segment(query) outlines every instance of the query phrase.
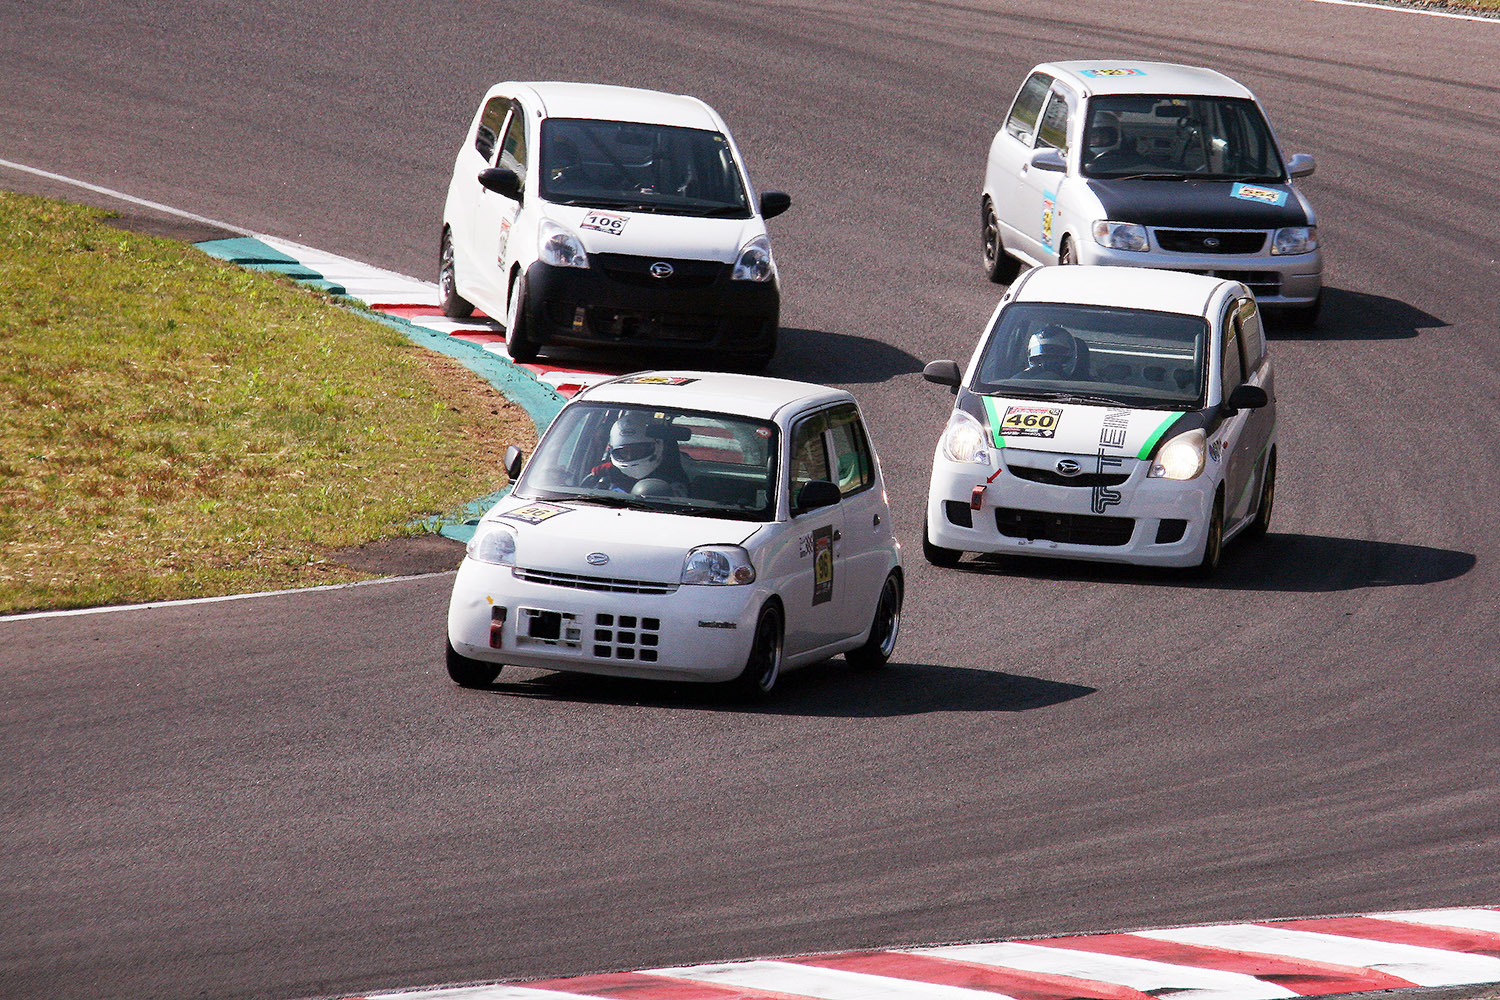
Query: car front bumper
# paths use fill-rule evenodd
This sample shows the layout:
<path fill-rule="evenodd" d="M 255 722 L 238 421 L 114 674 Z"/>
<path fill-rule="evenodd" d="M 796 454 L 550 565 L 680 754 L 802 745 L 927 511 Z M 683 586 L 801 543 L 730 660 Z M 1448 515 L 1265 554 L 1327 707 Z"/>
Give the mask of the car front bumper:
<path fill-rule="evenodd" d="M 1090 239 L 1080 239 L 1077 250 L 1079 264 L 1160 268 L 1213 276 L 1243 282 L 1252 291 L 1261 305 L 1286 307 L 1309 306 L 1316 302 L 1322 287 L 1322 250 L 1297 255 L 1272 255 L 1264 251 L 1257 254 L 1219 254 L 1172 252 L 1160 249 L 1153 231 L 1150 251 L 1132 251 L 1107 248 Z"/>
<path fill-rule="evenodd" d="M 447 620 L 448 636 L 455 650 L 465 656 L 493 663 L 647 679 L 714 682 L 732 680 L 744 670 L 753 640 L 756 618 L 764 596 L 756 586 L 675 586 L 667 593 L 630 593 L 599 589 L 579 577 L 566 587 L 522 579 L 509 567 L 463 559 L 455 580 Z M 618 588 L 624 581 L 613 580 L 607 585 Z"/>
<path fill-rule="evenodd" d="M 1096 503 L 1096 490 L 1086 486 L 1059 486 L 1027 481 L 1009 472 L 976 463 L 954 463 L 938 453 L 934 458 L 926 516 L 928 539 L 939 547 L 963 551 L 1088 560 L 1175 568 L 1195 565 L 1201 560 L 1218 482 L 1207 471 L 1189 482 L 1147 478 L 1148 461 L 1137 461 L 1125 482 L 1106 488 L 1118 497 L 1118 503 Z M 972 505 L 975 489 L 983 486 L 977 510 Z"/>

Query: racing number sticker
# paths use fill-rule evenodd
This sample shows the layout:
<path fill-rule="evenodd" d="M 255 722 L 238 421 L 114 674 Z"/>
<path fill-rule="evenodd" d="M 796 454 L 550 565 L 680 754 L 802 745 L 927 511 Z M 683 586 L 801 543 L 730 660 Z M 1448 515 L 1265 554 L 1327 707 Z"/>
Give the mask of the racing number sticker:
<path fill-rule="evenodd" d="M 1273 205 L 1280 207 L 1286 204 L 1288 197 L 1286 192 L 1274 189 L 1250 185 L 1238 181 L 1231 189 L 1231 197 L 1243 200 Z"/>
<path fill-rule="evenodd" d="M 1001 421 L 1000 433 L 1005 436 L 1022 437 L 1053 438 L 1063 412 L 1061 408 L 1051 408 L 1024 406 L 1009 406 Z"/>
<path fill-rule="evenodd" d="M 615 384 L 645 384 L 679 386 L 690 384 L 699 380 L 693 377 L 650 375 L 641 375 L 621 379 Z"/>
<path fill-rule="evenodd" d="M 1080 70 L 1081 75 L 1092 78 L 1146 76 L 1146 72 L 1137 68 L 1099 68 Z"/>
<path fill-rule="evenodd" d="M 498 516 L 514 519 L 530 524 L 537 524 L 556 515 L 568 512 L 571 508 L 545 503 L 533 503 L 505 512 Z"/>
<path fill-rule="evenodd" d="M 833 595 L 834 575 L 834 561 L 832 548 L 833 536 L 832 525 L 814 529 L 812 536 L 814 559 L 814 584 L 812 604 L 816 605 L 831 601 Z"/>
<path fill-rule="evenodd" d="M 608 234 L 617 236 L 621 235 L 628 220 L 627 217 L 598 211 L 589 211 L 580 224 L 581 228 L 593 230 Z"/>

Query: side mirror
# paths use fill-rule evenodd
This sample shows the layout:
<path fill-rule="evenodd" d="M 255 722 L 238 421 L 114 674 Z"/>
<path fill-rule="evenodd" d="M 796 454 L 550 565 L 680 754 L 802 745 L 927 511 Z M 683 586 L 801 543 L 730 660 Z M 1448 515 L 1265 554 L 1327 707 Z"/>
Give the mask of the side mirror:
<path fill-rule="evenodd" d="M 791 206 L 791 198 L 789 194 L 778 191 L 766 191 L 761 193 L 760 206 L 760 213 L 763 219 L 770 219 L 783 213 Z"/>
<path fill-rule="evenodd" d="M 1298 153 L 1292 155 L 1288 167 L 1289 175 L 1293 178 L 1307 177 L 1315 172 L 1316 166 L 1314 157 L 1309 154 Z"/>
<path fill-rule="evenodd" d="M 515 171 L 504 167 L 493 167 L 481 171 L 478 176 L 478 181 L 483 188 L 517 201 L 522 200 L 523 186 L 521 178 Z"/>
<path fill-rule="evenodd" d="M 932 383 L 949 387 L 957 388 L 961 379 L 961 373 L 956 362 L 952 360 L 936 360 L 927 364 L 924 368 L 922 374 L 925 380 Z"/>
<path fill-rule="evenodd" d="M 813 480 L 804 485 L 797 496 L 793 516 L 799 515 L 815 509 L 831 506 L 841 501 L 841 494 L 838 487 L 832 482 L 824 480 Z"/>
<path fill-rule="evenodd" d="M 1247 383 L 1239 386 L 1231 393 L 1226 403 L 1227 408 L 1233 411 L 1244 409 L 1256 409 L 1264 407 L 1269 403 L 1269 396 L 1262 387 Z"/>
<path fill-rule="evenodd" d="M 1045 171 L 1065 173 L 1067 168 L 1065 159 L 1060 151 L 1051 147 L 1035 150 L 1030 157 L 1029 163 L 1031 167 Z"/>
<path fill-rule="evenodd" d="M 518 477 L 523 465 L 524 454 L 518 446 L 508 445 L 503 455 L 503 466 L 510 480 L 514 482 Z"/>

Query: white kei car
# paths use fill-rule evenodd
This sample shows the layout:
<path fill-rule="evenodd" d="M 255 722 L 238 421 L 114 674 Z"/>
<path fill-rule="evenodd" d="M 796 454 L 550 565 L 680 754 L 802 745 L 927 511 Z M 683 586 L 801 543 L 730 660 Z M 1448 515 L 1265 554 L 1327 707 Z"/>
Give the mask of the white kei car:
<path fill-rule="evenodd" d="M 1292 180 L 1312 174 L 1316 163 L 1307 153 L 1284 157 L 1272 129 L 1251 91 L 1212 69 L 1153 62 L 1082 60 L 1040 64 L 1029 73 L 989 149 L 981 202 L 983 265 L 992 281 L 1010 282 L 1021 264 L 1096 264 L 1166 268 L 1228 278 L 1247 284 L 1263 308 L 1275 308 L 1299 326 L 1315 322 L 1321 301 L 1322 263 L 1314 211 Z"/>
<path fill-rule="evenodd" d="M 776 349 L 780 300 L 779 279 L 764 221 L 790 207 L 789 195 L 769 190 L 756 199 L 743 160 L 720 115 L 697 98 L 622 87 L 573 83 L 508 82 L 487 91 L 456 158 L 444 210 L 439 252 L 440 298 L 446 316 L 471 316 L 475 306 L 506 325 L 507 350 L 514 360 L 529 361 L 551 346 L 668 348 L 703 352 L 744 367 L 763 368 Z"/>
<path fill-rule="evenodd" d="M 924 369 L 926 380 L 955 388 L 957 400 L 934 453 L 923 543 L 926 559 L 941 566 L 955 566 L 963 552 L 1001 553 L 1215 570 L 1224 541 L 1242 532 L 1264 534 L 1271 520 L 1277 464 L 1277 429 L 1272 367 L 1255 297 L 1239 282 L 1167 271 L 1053 266 L 1030 269 L 1003 295 L 962 376 L 955 361 L 934 361 Z"/>
<path fill-rule="evenodd" d="M 844 391 L 811 384 L 739 374 L 675 371 L 622 376 L 579 393 L 561 410 L 523 470 L 519 449 L 505 456 L 515 489 L 482 517 L 455 579 L 448 616 L 447 669 L 461 686 L 483 686 L 495 679 L 503 664 L 652 679 L 735 682 L 749 695 L 769 693 L 781 672 L 841 654 L 857 668 L 877 668 L 889 659 L 898 635 L 903 594 L 902 565 L 878 461 L 856 400 Z"/>

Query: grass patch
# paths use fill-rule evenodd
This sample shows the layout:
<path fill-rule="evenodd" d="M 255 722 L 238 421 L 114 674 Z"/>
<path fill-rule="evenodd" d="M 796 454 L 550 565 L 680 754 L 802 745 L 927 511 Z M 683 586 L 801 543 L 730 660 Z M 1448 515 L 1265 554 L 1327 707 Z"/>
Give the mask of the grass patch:
<path fill-rule="evenodd" d="M 535 436 L 529 417 L 465 368 L 287 279 L 244 270 L 179 243 L 114 229 L 103 211 L 0 192 L 0 523 L 0 613 L 195 597 L 351 581 L 368 575 L 328 561 L 329 552 L 370 541 L 419 533 L 413 521 L 450 511 L 505 484 L 500 455 L 508 442 L 529 447 Z"/>

